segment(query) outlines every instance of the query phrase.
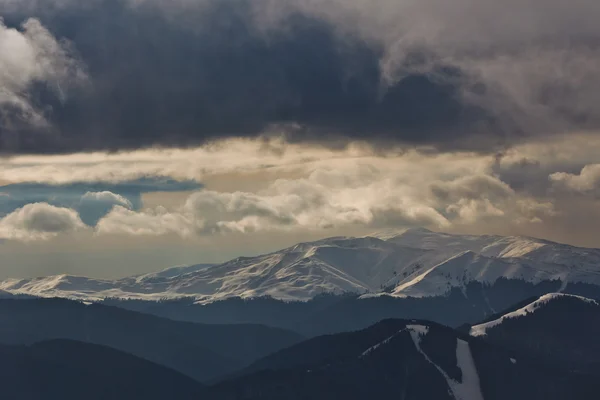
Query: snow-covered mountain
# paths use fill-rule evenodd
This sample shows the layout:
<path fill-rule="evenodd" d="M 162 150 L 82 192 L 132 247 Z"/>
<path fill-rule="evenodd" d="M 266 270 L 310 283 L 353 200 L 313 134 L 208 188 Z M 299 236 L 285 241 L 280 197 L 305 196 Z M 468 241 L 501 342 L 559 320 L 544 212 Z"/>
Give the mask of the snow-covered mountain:
<path fill-rule="evenodd" d="M 113 297 L 148 299 L 172 298 L 192 296 L 203 302 L 235 297 L 247 298 L 265 296 L 286 300 L 308 300 L 321 293 L 355 292 L 367 297 L 374 296 L 423 297 L 443 295 L 455 288 L 465 289 L 469 283 L 479 282 L 491 285 L 500 278 L 515 279 L 535 284 L 545 281 L 561 281 L 563 290 L 568 284 L 579 282 L 600 286 L 600 249 L 585 249 L 534 238 L 516 237 L 458 235 L 434 232 L 424 229 L 412 229 L 399 234 L 376 235 L 364 237 L 335 237 L 308 243 L 303 243 L 275 252 L 254 257 L 242 257 L 217 265 L 201 265 L 171 268 L 161 272 L 113 280 L 104 280 L 62 275 L 31 279 L 12 279 L 0 282 L 0 289 L 10 293 L 90 299 Z"/>

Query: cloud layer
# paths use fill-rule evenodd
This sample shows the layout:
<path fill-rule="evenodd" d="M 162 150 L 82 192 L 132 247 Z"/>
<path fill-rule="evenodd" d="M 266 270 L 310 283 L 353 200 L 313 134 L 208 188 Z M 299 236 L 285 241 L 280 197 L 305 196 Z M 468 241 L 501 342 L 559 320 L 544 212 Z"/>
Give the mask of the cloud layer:
<path fill-rule="evenodd" d="M 4 151 L 44 153 L 87 150 L 192 145 L 219 138 L 284 133 L 290 141 L 321 141 L 333 146 L 348 138 L 383 143 L 393 142 L 445 149 L 472 149 L 492 151 L 537 135 L 599 127 L 600 115 L 597 78 L 600 6 L 588 0 L 510 0 L 501 4 L 491 0 L 440 1 L 338 0 L 218 0 L 165 2 L 161 0 L 92 0 L 84 5 L 70 0 L 53 0 L 49 2 L 0 0 L 5 5 L 7 25 L 16 26 L 33 14 L 57 37 L 69 39 L 89 70 L 90 88 L 72 91 L 67 98 L 46 95 L 37 88 L 27 95 L 39 97 L 51 112 L 44 115 L 52 127 L 4 126 L 2 135 L 20 138 L 4 145 Z M 50 62 L 46 65 L 75 66 L 62 45 L 43 47 L 61 50 L 60 62 Z M 26 34 L 43 29 L 30 20 L 23 29 Z M 73 76 L 74 68 L 59 68 L 63 76 Z M 54 135 L 41 134 L 50 128 Z"/>
<path fill-rule="evenodd" d="M 251 233 L 269 231 L 293 231 L 304 230 L 320 232 L 325 236 L 327 231 L 359 226 L 371 229 L 398 228 L 413 226 L 426 226 L 442 229 L 463 225 L 480 225 L 491 219 L 510 221 L 515 224 L 540 222 L 547 217 L 553 216 L 555 211 L 551 203 L 517 193 L 505 183 L 483 172 L 460 177 L 460 162 L 437 160 L 423 160 L 422 171 L 396 171 L 389 165 L 358 165 L 346 164 L 343 170 L 332 165 L 313 170 L 307 177 L 298 179 L 276 179 L 267 188 L 253 192 L 230 192 L 200 191 L 189 196 L 181 207 L 171 210 L 160 207 L 134 212 L 123 207 L 116 207 L 98 222 L 97 231 L 101 234 L 177 234 L 183 237 L 233 233 Z M 429 168 L 436 165 L 446 168 L 446 176 L 440 176 L 439 172 Z M 408 160 L 396 162 L 396 166 L 406 165 Z"/>
<path fill-rule="evenodd" d="M 5 165 L 6 177 L 54 182 L 61 181 L 61 185 L 14 183 L 4 188 L 11 189 L 30 187 L 52 191 L 77 188 L 79 195 L 70 208 L 79 212 L 83 221 L 92 226 L 96 235 L 176 235 L 185 239 L 235 234 L 279 232 L 309 232 L 322 236 L 331 232 L 426 226 L 441 229 L 481 229 L 494 225 L 516 228 L 544 223 L 560 215 L 562 210 L 555 207 L 556 200 L 571 197 L 571 192 L 559 191 L 554 173 L 565 173 L 565 166 L 545 157 L 542 144 L 534 148 L 538 155 L 527 144 L 500 157 L 469 153 L 377 152 L 367 146 L 358 144 L 342 151 L 278 142 L 238 140 L 202 148 L 186 150 L 143 151 L 91 158 L 87 165 L 81 165 L 81 155 L 42 157 L 15 157 Z M 521 160 L 528 157 L 542 176 L 545 167 L 545 186 L 537 194 L 525 189 L 530 186 L 514 184 L 512 171 L 522 165 Z M 147 202 L 149 194 L 168 188 L 175 191 L 169 204 L 159 199 Z M 170 185 L 140 181 L 126 181 L 134 176 L 163 176 Z M 207 188 L 197 191 L 202 186 L 168 181 L 173 178 L 203 181 Z M 88 179 L 93 178 L 106 183 L 68 183 L 67 179 Z M 592 152 L 595 141 L 584 135 L 579 139 Z M 132 188 L 137 188 L 138 200 L 133 203 Z M 50 164 L 52 173 L 47 175 L 42 171 Z M 69 174 L 76 166 L 79 174 Z M 531 174 L 533 181 L 539 180 L 535 174 Z M 116 174 L 116 167 L 123 175 Z"/>

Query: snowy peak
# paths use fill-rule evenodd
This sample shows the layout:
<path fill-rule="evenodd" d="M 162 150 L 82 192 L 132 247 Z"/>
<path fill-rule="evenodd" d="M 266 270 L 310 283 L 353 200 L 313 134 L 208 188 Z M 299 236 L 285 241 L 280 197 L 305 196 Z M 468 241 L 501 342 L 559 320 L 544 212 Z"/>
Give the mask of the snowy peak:
<path fill-rule="evenodd" d="M 388 238 L 387 241 L 410 247 L 439 251 L 445 251 L 452 253 L 470 251 L 490 257 L 523 257 L 532 252 L 550 243 L 540 239 L 516 236 L 508 236 L 508 237 L 489 235 L 463 235 L 435 232 L 421 228 L 410 229 L 399 235 Z"/>
<path fill-rule="evenodd" d="M 199 271 L 210 267 L 216 264 L 196 264 L 194 265 L 187 265 L 171 267 L 165 269 L 158 272 L 144 274 L 135 276 L 138 281 L 149 281 L 164 278 L 170 278 L 193 272 Z"/>

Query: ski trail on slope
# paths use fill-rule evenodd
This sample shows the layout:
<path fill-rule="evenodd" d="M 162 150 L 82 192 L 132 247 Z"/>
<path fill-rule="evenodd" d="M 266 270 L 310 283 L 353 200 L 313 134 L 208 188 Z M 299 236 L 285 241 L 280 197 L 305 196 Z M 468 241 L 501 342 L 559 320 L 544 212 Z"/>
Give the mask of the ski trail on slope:
<path fill-rule="evenodd" d="M 456 358 L 458 367 L 462 370 L 462 376 L 461 383 L 457 385 L 460 390 L 460 397 L 456 397 L 465 400 L 483 400 L 483 396 L 481 391 L 478 373 L 470 349 L 469 343 L 457 338 Z"/>
<path fill-rule="evenodd" d="M 458 367 L 462 370 L 462 382 L 459 382 L 449 377 L 447 373 L 430 359 L 426 353 L 420 347 L 421 337 L 426 335 L 428 331 L 426 328 L 418 325 L 409 325 L 407 327 L 417 350 L 422 356 L 440 372 L 445 379 L 453 395 L 456 400 L 484 400 L 480 387 L 478 374 L 467 342 L 457 339 L 457 346 L 456 351 Z"/>

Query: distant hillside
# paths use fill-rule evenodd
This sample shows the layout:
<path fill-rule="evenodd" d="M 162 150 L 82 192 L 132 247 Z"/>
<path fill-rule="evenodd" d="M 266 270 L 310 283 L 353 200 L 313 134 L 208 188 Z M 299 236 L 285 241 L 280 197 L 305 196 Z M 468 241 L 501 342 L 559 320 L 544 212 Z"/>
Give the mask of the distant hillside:
<path fill-rule="evenodd" d="M 65 299 L 35 299 L 31 300 L 0 300 L 0 344 L 30 344 L 51 339 L 69 339 L 108 346 L 169 367 L 200 381 L 212 379 L 243 367 L 260 357 L 300 341 L 303 337 L 290 331 L 257 325 L 206 325 L 176 321 L 108 306 L 94 304 L 88 305 Z"/>
<path fill-rule="evenodd" d="M 483 323 L 474 325 L 470 329 L 470 335 L 484 337 L 486 341 L 500 345 L 506 348 L 525 353 L 545 362 L 559 363 L 570 369 L 586 372 L 600 374 L 600 305 L 596 301 L 578 296 L 554 293 L 543 296 L 518 308 L 507 312 Z"/>
<path fill-rule="evenodd" d="M 120 400 L 129 400 L 133 399 L 156 400 L 172 399 L 191 400 L 204 398 L 205 388 L 194 380 L 167 368 L 131 355 L 107 347 L 68 340 L 54 340 L 37 343 L 30 346 L 14 346 L 0 345 L 0 381 L 3 399 L 26 400 L 58 399 L 63 400 Z"/>

